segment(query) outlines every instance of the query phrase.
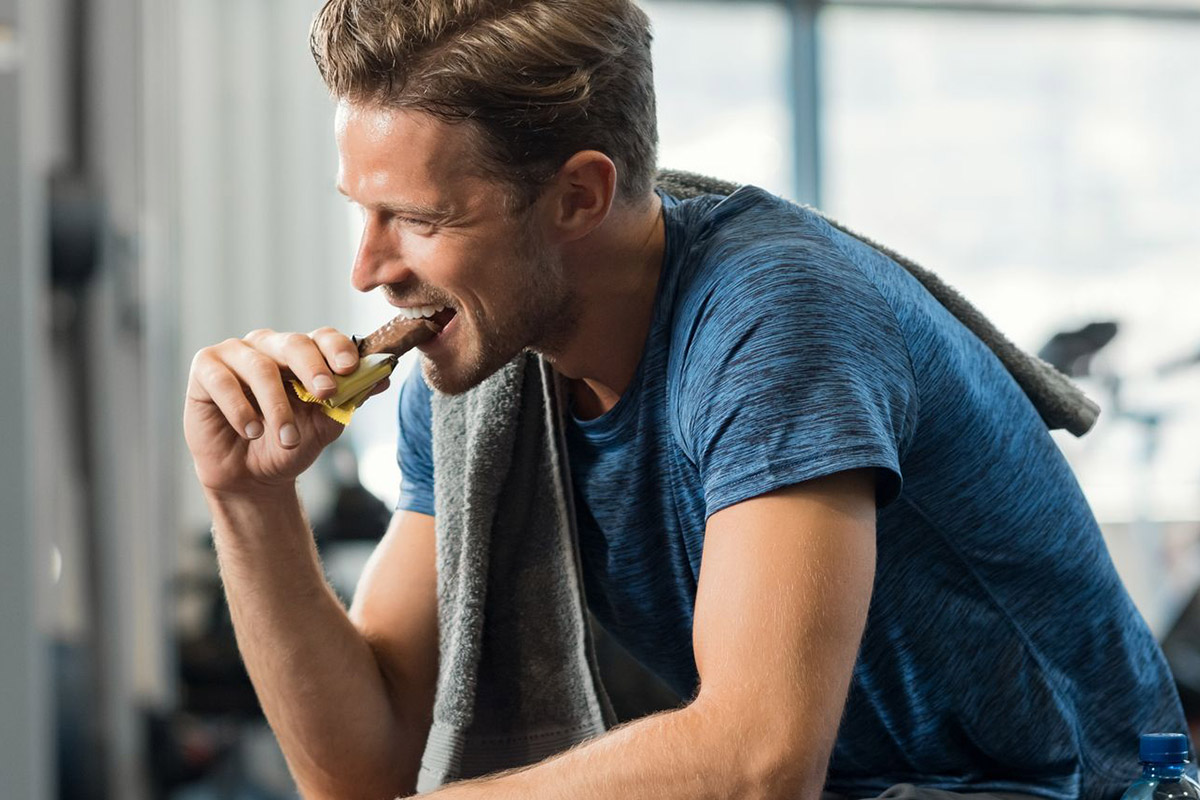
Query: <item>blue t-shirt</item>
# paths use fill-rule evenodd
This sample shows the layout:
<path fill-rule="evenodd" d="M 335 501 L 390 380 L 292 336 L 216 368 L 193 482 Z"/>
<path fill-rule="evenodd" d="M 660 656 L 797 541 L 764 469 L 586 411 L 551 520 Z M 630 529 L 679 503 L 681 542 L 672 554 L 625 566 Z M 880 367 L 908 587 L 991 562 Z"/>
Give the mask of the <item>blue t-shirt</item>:
<path fill-rule="evenodd" d="M 858 467 L 877 469 L 877 569 L 868 620 L 828 775 L 827 790 L 868 797 L 900 781 L 961 792 L 1010 791 L 1065 799 L 1115 798 L 1138 774 L 1138 733 L 1186 730 L 1181 707 L 1163 655 L 1123 587 L 1077 482 L 1031 403 L 991 352 L 896 263 L 811 212 L 748 186 L 727 197 L 665 198 L 666 247 L 650 331 L 636 375 L 614 408 L 595 420 L 570 420 L 568 437 L 586 589 L 591 611 L 628 650 L 686 698 L 699 684 L 692 647 L 693 612 L 707 517 L 721 508 L 790 484 Z M 433 514 L 429 390 L 416 368 L 402 387 L 399 459 L 403 477 L 400 507 Z"/>

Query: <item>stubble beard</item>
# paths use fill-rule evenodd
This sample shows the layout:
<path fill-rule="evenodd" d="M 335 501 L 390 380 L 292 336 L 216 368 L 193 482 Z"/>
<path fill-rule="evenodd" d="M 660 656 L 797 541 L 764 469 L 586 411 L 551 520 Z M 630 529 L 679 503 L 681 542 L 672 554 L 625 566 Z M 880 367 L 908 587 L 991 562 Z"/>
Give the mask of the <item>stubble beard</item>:
<path fill-rule="evenodd" d="M 565 342 L 579 317 L 578 299 L 566 284 L 561 263 L 551 251 L 536 240 L 529 230 L 525 229 L 505 271 L 514 276 L 515 289 L 502 317 L 476 316 L 474 343 L 461 366 L 446 368 L 426 358 L 421 359 L 423 375 L 428 385 L 442 394 L 458 395 L 476 387 L 526 350 L 538 352 L 553 352 Z"/>

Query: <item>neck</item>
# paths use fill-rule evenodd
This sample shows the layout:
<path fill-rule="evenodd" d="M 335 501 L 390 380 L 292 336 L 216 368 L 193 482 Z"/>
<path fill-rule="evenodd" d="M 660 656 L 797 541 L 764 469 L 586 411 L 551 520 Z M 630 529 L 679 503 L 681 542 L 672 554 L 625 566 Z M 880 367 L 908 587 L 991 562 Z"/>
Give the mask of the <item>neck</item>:
<path fill-rule="evenodd" d="M 661 200 L 654 194 L 649 201 L 636 207 L 615 208 L 603 224 L 564 253 L 579 308 L 578 323 L 567 340 L 545 355 L 570 382 L 578 416 L 585 418 L 597 417 L 611 409 L 631 383 L 644 350 L 653 315 L 655 297 L 662 266 L 665 238 Z"/>

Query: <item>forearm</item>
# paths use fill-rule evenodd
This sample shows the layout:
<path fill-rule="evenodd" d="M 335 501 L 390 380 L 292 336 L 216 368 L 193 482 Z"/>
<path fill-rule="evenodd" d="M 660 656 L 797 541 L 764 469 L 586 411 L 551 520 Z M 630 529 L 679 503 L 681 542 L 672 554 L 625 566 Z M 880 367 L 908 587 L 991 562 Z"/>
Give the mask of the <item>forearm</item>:
<path fill-rule="evenodd" d="M 214 540 L 239 648 L 262 706 L 300 788 L 307 798 L 381 798 L 409 789 L 414 778 L 401 755 L 411 751 L 413 769 L 421 747 L 414 733 L 402 729 L 391 699 L 391 694 L 370 647 L 349 619 L 324 578 L 310 530 L 293 488 L 268 499 L 253 502 L 210 495 L 208 501 L 214 517 Z"/>
<path fill-rule="evenodd" d="M 726 800 L 730 798 L 797 798 L 818 797 L 822 786 L 829 753 L 811 750 L 792 760 L 766 726 L 749 724 L 715 706 L 694 703 L 688 707 L 647 717 L 616 729 L 581 746 L 529 768 L 472 781 L 455 783 L 433 794 L 430 800 L 509 800 L 612 800 L 615 796 L 629 800 Z"/>

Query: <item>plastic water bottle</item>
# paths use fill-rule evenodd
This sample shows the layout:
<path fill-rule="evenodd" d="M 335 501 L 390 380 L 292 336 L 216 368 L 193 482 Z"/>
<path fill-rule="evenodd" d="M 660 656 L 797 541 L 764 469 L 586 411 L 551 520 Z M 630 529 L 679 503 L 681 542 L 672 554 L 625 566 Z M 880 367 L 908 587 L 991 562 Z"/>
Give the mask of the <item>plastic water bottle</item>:
<path fill-rule="evenodd" d="M 1141 734 L 1139 752 L 1143 770 L 1142 776 L 1127 789 L 1121 800 L 1200 800 L 1200 785 L 1184 774 L 1184 767 L 1189 759 L 1189 739 L 1185 734 L 1169 733 Z"/>

